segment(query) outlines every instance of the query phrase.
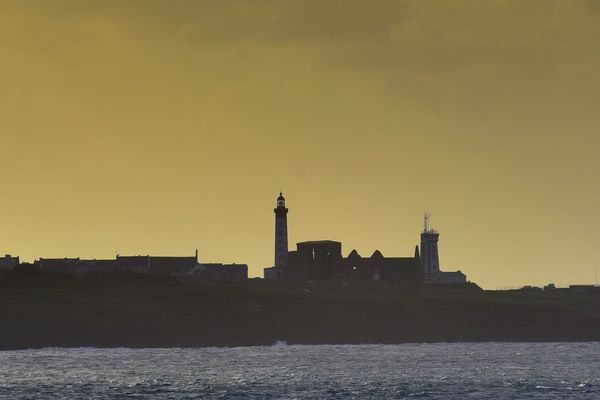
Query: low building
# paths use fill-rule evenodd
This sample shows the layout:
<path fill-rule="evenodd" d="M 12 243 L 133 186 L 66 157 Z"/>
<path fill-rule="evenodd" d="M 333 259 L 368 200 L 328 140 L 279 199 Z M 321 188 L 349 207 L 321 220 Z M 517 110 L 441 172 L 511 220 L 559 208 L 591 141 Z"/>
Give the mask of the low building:
<path fill-rule="evenodd" d="M 34 265 L 38 268 L 43 271 L 50 272 L 61 272 L 72 273 L 76 272 L 77 268 L 81 262 L 80 258 L 41 258 L 34 261 Z"/>
<path fill-rule="evenodd" d="M 7 253 L 4 257 L 0 257 L 0 271 L 10 271 L 17 267 L 20 264 L 19 257 L 14 257 L 8 254 Z"/>
<path fill-rule="evenodd" d="M 159 275 L 175 275 L 186 274 L 190 272 L 199 265 L 196 257 L 190 256 L 192 257 L 164 256 L 149 256 L 149 273 Z"/>
<path fill-rule="evenodd" d="M 117 268 L 117 272 L 122 273 L 148 273 L 150 269 L 150 255 L 141 256 L 143 255 L 133 256 L 123 256 L 117 255 L 116 260 Z"/>
<path fill-rule="evenodd" d="M 336 280 L 346 282 L 384 282 L 406 287 L 411 290 L 418 291 L 423 284 L 423 274 L 417 246 L 413 257 L 384 257 L 382 253 L 377 250 L 369 257 L 362 257 L 356 250 L 352 250 L 346 259 L 342 255 L 342 243 L 328 240 L 302 242 L 297 244 L 297 250 L 288 252 L 288 265 L 283 268 L 270 267 L 265 269 L 265 279 L 282 279 L 292 281 L 329 281 Z"/>
<path fill-rule="evenodd" d="M 340 242 L 324 240 L 318 241 L 309 241 L 297 243 L 297 250 L 288 252 L 288 263 L 284 270 L 284 278 L 288 280 L 308 281 L 329 280 L 336 278 L 347 279 L 348 272 L 343 262 L 342 251 L 342 246 Z"/>
<path fill-rule="evenodd" d="M 199 264 L 197 252 L 195 256 L 173 257 L 144 255 L 128 256 L 117 255 L 115 260 L 88 260 L 77 258 L 41 258 L 34 262 L 34 266 L 44 271 L 71 273 L 77 274 L 90 273 L 109 273 L 107 272 L 146 274 L 169 276 L 188 277 L 211 280 L 245 280 L 248 276 L 248 266 L 244 264 Z"/>
<path fill-rule="evenodd" d="M 186 278 L 226 281 L 235 280 L 246 280 L 248 276 L 248 266 L 244 264 L 198 263 L 198 253 L 197 250 L 195 256 L 185 256 L 181 257 L 177 256 L 117 256 L 118 272 L 145 273 L 155 275 L 172 276 Z"/>
<path fill-rule="evenodd" d="M 78 274 L 91 273 L 112 273 L 116 271 L 117 265 L 115 260 L 105 259 L 98 260 L 94 259 L 66 258 L 41 258 L 34 262 L 34 266 L 43 271 L 54 272 L 58 272 Z"/>
<path fill-rule="evenodd" d="M 425 283 L 438 284 L 454 284 L 465 283 L 467 282 L 466 275 L 460 271 L 438 271 L 432 274 L 426 275 L 424 279 Z"/>
<path fill-rule="evenodd" d="M 210 263 L 202 263 L 204 264 L 199 264 L 187 274 L 190 278 L 213 281 L 240 281 L 248 279 L 248 266 L 245 264 L 232 264 Z"/>
<path fill-rule="evenodd" d="M 263 269 L 264 277 L 264 279 L 271 280 L 275 280 L 282 279 L 283 277 L 283 268 L 279 267 L 268 267 Z"/>
<path fill-rule="evenodd" d="M 197 250 L 195 256 L 152 256 L 148 255 L 126 256 L 117 255 L 116 259 L 117 265 L 117 271 L 121 273 L 147 273 L 159 275 L 180 275 L 189 273 L 194 268 L 198 265 L 198 253 Z"/>
<path fill-rule="evenodd" d="M 592 285 L 585 285 L 578 284 L 580 285 L 571 285 L 569 286 L 569 290 L 576 293 L 587 294 L 591 294 L 593 293 L 600 294 L 600 286 Z"/>
<path fill-rule="evenodd" d="M 93 259 L 91 260 L 84 260 L 81 270 L 82 273 L 112 273 L 116 272 L 117 265 L 116 260 L 112 259 Z"/>
<path fill-rule="evenodd" d="M 420 263 L 418 247 L 416 247 L 414 257 L 384 257 L 380 251 L 376 250 L 370 257 L 364 258 L 360 256 L 354 249 L 344 261 L 347 270 L 352 271 L 353 278 L 364 281 L 370 280 L 388 282 L 398 284 L 405 284 L 417 287 L 423 282 L 423 273 Z"/>

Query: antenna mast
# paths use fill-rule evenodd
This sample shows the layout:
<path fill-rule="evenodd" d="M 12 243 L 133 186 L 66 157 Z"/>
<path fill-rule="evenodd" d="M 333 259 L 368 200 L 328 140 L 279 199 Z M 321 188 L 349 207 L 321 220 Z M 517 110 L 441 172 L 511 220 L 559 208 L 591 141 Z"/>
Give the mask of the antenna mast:
<path fill-rule="evenodd" d="M 425 210 L 424 217 L 424 231 L 426 234 L 429 230 L 429 222 L 430 214 L 426 211 Z"/>

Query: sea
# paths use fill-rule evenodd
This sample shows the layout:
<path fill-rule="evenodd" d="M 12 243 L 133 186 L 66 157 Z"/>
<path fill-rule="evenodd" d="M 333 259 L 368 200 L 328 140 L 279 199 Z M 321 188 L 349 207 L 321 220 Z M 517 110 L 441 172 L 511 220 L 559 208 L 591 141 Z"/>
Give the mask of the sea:
<path fill-rule="evenodd" d="M 5 399 L 316 399 L 600 399 L 600 342 L 592 343 L 489 343 L 373 345 L 288 345 L 281 343 L 266 347 L 147 349 L 51 348 L 0 352 L 0 398 Z"/>

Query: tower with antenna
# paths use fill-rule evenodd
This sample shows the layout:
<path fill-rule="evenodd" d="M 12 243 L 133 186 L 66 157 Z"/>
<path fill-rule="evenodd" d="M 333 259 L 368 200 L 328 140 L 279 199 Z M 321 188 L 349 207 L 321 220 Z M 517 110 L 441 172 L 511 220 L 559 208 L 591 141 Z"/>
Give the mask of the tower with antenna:
<path fill-rule="evenodd" d="M 438 247 L 439 233 L 429 226 L 431 216 L 428 212 L 424 212 L 424 228 L 421 234 L 421 244 L 420 248 L 421 254 L 421 260 L 426 281 L 428 277 L 432 277 L 440 272 L 439 262 Z"/>
<path fill-rule="evenodd" d="M 280 195 L 277 199 L 277 206 L 274 210 L 275 216 L 275 267 L 283 269 L 288 265 L 288 246 L 287 223 L 287 216 L 288 210 L 285 205 L 285 199 L 280 191 Z"/>

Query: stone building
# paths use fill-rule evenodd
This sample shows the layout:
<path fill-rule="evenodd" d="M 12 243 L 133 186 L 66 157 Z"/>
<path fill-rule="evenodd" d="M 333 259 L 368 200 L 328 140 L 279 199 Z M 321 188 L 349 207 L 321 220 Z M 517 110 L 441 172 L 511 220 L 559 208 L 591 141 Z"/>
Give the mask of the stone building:
<path fill-rule="evenodd" d="M 347 282 L 381 282 L 404 286 L 415 291 L 419 290 L 423 281 L 423 274 L 417 246 L 413 257 L 384 257 L 382 253 L 377 250 L 369 257 L 362 257 L 356 250 L 352 250 L 347 258 L 342 256 L 342 243 L 328 240 L 302 242 L 297 244 L 297 250 L 289 252 L 288 264 L 283 273 L 283 279 L 295 281 L 329 281 L 333 280 Z"/>
<path fill-rule="evenodd" d="M 384 257 L 380 251 L 376 250 L 370 257 L 364 258 L 360 256 L 356 250 L 353 250 L 344 261 L 348 270 L 352 269 L 355 279 L 365 281 L 367 280 L 400 283 L 407 283 L 411 285 L 419 286 L 423 279 L 423 274 L 420 262 L 419 250 L 417 246 L 413 257 Z"/>
<path fill-rule="evenodd" d="M 319 241 L 309 241 L 297 243 L 297 250 L 289 252 L 288 261 L 288 265 L 284 271 L 284 278 L 288 280 L 314 281 L 323 280 L 330 280 L 336 278 L 344 278 L 347 274 L 344 266 L 342 262 L 342 246 L 340 242 L 325 240 Z"/>

